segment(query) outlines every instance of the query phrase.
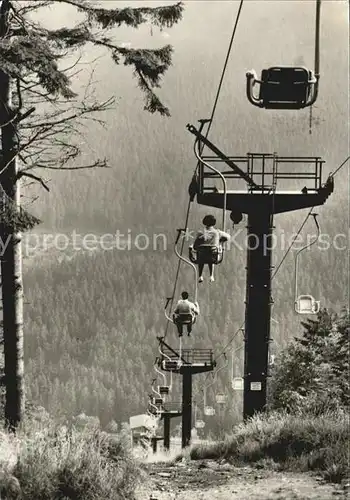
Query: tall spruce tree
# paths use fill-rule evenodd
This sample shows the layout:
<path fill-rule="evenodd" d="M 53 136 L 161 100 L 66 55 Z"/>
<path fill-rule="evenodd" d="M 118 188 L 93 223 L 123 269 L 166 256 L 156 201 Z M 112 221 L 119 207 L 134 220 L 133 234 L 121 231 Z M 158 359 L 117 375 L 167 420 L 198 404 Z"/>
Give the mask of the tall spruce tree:
<path fill-rule="evenodd" d="M 99 114 L 111 108 L 114 101 L 113 97 L 103 102 L 95 101 L 89 85 L 83 97 L 79 97 L 72 89 L 72 75 L 76 65 L 62 70 L 64 59 L 78 50 L 82 50 L 90 44 L 104 48 L 109 52 L 114 63 L 131 67 L 145 99 L 145 111 L 170 116 L 169 110 L 154 91 L 160 86 L 161 79 L 171 64 L 172 47 L 167 45 L 158 49 L 128 48 L 115 42 L 112 28 L 123 26 L 137 28 L 146 22 L 158 28 L 171 27 L 182 18 L 183 6 L 181 2 L 172 5 L 152 7 L 105 8 L 87 0 L 46 0 L 20 1 L 2 0 L 0 6 L 0 117 L 1 139 L 0 172 L 0 200 L 1 274 L 3 316 L 5 403 L 5 424 L 12 430 L 16 429 L 24 414 L 23 359 L 23 306 L 21 256 L 21 231 L 31 228 L 39 221 L 20 207 L 19 180 L 26 177 L 48 189 L 40 173 L 40 169 L 68 169 L 102 167 L 108 166 L 106 159 L 102 158 L 87 164 L 74 165 L 74 160 L 82 153 L 78 142 L 73 139 L 82 133 L 81 124 L 90 118 L 95 123 L 103 123 Z M 58 5 L 67 3 L 85 18 L 72 28 L 49 29 L 35 22 L 35 14 L 41 9 Z"/>

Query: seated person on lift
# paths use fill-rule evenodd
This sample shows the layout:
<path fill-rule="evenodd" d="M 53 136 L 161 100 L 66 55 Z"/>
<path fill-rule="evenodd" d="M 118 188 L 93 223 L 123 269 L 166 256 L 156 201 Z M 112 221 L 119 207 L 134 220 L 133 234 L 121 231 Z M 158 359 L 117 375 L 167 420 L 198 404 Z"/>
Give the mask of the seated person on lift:
<path fill-rule="evenodd" d="M 179 300 L 173 314 L 173 320 L 177 327 L 180 338 L 183 332 L 183 326 L 186 325 L 187 329 L 188 337 L 192 330 L 192 326 L 196 319 L 197 315 L 199 315 L 199 307 L 198 302 L 194 303 L 188 300 L 189 294 L 185 291 L 181 293 L 182 299 Z"/>
<path fill-rule="evenodd" d="M 214 216 L 210 215 L 206 215 L 203 219 L 203 224 L 205 227 L 204 231 L 199 231 L 194 242 L 193 249 L 197 251 L 197 258 L 199 274 L 199 282 L 203 282 L 203 271 L 205 264 L 207 264 L 210 272 L 210 281 L 214 282 L 214 266 L 218 253 L 222 248 L 222 243 L 229 241 L 230 235 L 225 232 L 215 228 L 216 220 Z"/>

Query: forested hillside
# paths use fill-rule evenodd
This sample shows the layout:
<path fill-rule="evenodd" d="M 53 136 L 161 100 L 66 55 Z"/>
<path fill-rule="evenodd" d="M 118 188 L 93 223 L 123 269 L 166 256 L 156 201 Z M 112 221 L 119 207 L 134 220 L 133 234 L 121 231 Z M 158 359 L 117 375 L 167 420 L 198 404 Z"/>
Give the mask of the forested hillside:
<path fill-rule="evenodd" d="M 157 351 L 156 335 L 161 335 L 165 329 L 164 301 L 171 293 L 177 261 L 172 251 L 176 228 L 182 226 L 188 198 L 187 189 L 194 167 L 193 138 L 184 126 L 209 115 L 222 68 L 238 2 L 187 2 L 183 21 L 168 33 L 150 32 L 148 28 L 117 32 L 121 41 L 150 47 L 171 43 L 174 47 L 174 65 L 166 76 L 160 94 L 171 110 L 172 117 L 168 119 L 146 114 L 136 83 L 131 85 L 127 68 L 114 68 L 103 57 L 95 64 L 96 94 L 102 99 L 112 95 L 120 96 L 116 108 L 105 116 L 107 126 L 103 130 L 92 124 L 85 132 L 86 155 L 108 157 L 111 170 L 67 172 L 50 176 L 50 193 L 40 192 L 40 198 L 30 209 L 44 221 L 38 229 L 43 232 L 113 234 L 118 230 L 135 238 L 139 231 L 153 238 L 154 233 L 165 233 L 168 248 L 117 250 L 74 253 L 74 258 L 61 260 L 57 257 L 68 251 L 46 252 L 48 259 L 42 257 L 25 259 L 25 342 L 27 397 L 56 415 L 75 415 L 81 412 L 99 416 L 102 423 L 127 420 L 130 414 L 144 411 L 154 372 L 152 367 Z M 312 2 L 248 1 L 244 6 L 210 137 L 221 148 L 232 155 L 243 155 L 249 152 L 276 152 L 281 155 L 319 156 L 326 160 L 325 175 L 334 170 L 348 154 L 348 23 L 346 2 L 323 2 L 320 94 L 313 112 L 315 118 L 312 135 L 308 133 L 308 111 L 263 111 L 250 105 L 245 98 L 245 72 L 253 67 L 259 72 L 264 67 L 277 64 L 313 64 L 314 7 Z M 244 320 L 245 250 L 233 247 L 226 255 L 225 261 L 217 270 L 216 283 L 201 285 L 199 298 L 202 314 L 186 346 L 212 347 L 218 354 Z M 322 250 L 315 245 L 300 258 L 300 291 L 314 294 L 324 306 L 338 310 L 347 303 L 348 281 L 346 250 Z M 293 255 L 289 255 L 275 278 L 272 335 L 276 352 L 300 332 L 299 319 L 293 313 Z M 335 190 L 324 207 L 317 208 L 322 232 L 331 240 L 338 234 L 348 235 L 348 168 L 343 168 L 335 179 Z M 275 217 L 276 234 L 286 242 L 274 251 L 275 266 L 286 250 L 292 234 L 297 231 L 307 210 Z M 230 370 L 224 370 L 214 390 L 226 389 L 235 419 L 241 418 L 240 395 L 231 393 Z M 207 210 L 193 203 L 189 228 L 196 228 Z M 192 271 L 184 270 L 180 277 L 180 288 L 193 289 Z M 243 353 L 242 349 L 235 354 L 234 376 L 243 375 Z M 242 229 L 237 241 L 243 243 L 245 238 L 245 220 L 235 230 Z M 316 234 L 310 219 L 302 235 Z M 199 397 L 203 377 L 197 377 L 194 393 Z M 176 335 L 171 328 L 168 339 L 176 347 Z M 243 344 L 241 333 L 232 344 L 236 348 Z M 90 53 L 83 56 L 91 61 L 100 54 Z M 29 197 L 36 193 L 32 187 L 24 193 Z M 76 85 L 84 88 L 84 80 L 78 80 Z M 337 244 L 344 245 L 345 237 Z"/>
<path fill-rule="evenodd" d="M 54 413 L 72 415 L 82 412 L 92 415 L 99 415 L 104 424 L 112 419 L 125 420 L 131 412 L 143 411 L 154 373 L 151 367 L 157 354 L 156 336 L 163 334 L 165 326 L 163 311 L 165 297 L 170 294 L 176 260 L 171 251 L 140 251 L 133 249 L 129 251 L 116 250 L 79 253 L 60 262 L 58 256 L 48 264 L 28 268 L 26 272 L 26 332 L 27 380 L 30 400 L 39 402 Z M 216 353 L 220 352 L 242 322 L 244 309 L 245 253 L 233 249 L 226 253 L 226 260 L 217 270 L 217 281 L 210 285 L 204 282 L 199 292 L 202 314 L 190 339 L 185 339 L 186 347 L 213 347 Z M 321 300 L 323 306 L 334 307 L 338 310 L 347 302 L 346 252 L 313 250 L 304 254 L 301 268 L 300 289 L 312 293 Z M 276 321 L 272 322 L 273 352 L 278 352 L 288 341 L 301 332 L 300 319 L 293 314 L 292 261 L 289 257 L 287 263 L 282 266 L 275 280 L 273 317 Z M 230 395 L 236 419 L 240 414 L 238 393 L 233 395 L 230 387 L 231 365 L 228 370 L 223 371 L 213 390 L 223 390 Z M 243 374 L 243 349 L 234 354 L 234 377 Z M 182 270 L 180 287 L 193 291 L 192 273 Z M 179 344 L 172 326 L 166 339 L 175 347 Z M 203 376 L 196 379 L 195 399 L 203 399 L 199 389 L 204 380 Z M 323 223 L 323 232 L 333 234 L 332 221 Z M 244 344 L 240 333 L 232 344 L 235 349 Z"/>

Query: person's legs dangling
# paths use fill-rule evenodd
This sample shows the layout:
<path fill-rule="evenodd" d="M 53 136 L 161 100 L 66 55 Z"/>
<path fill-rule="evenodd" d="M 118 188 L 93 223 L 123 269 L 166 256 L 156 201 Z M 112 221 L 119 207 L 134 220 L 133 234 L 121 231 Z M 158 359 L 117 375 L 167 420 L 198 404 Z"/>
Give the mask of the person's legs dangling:
<path fill-rule="evenodd" d="M 183 325 L 179 322 L 176 323 L 176 324 L 179 336 L 180 337 L 182 336 L 183 332 Z"/>
<path fill-rule="evenodd" d="M 215 264 L 211 263 L 209 264 L 208 264 L 210 276 L 210 280 L 212 283 L 215 279 L 214 278 L 214 265 Z"/>
<path fill-rule="evenodd" d="M 190 323 L 188 324 L 187 325 L 187 331 L 189 337 L 192 330 L 192 324 Z"/>
<path fill-rule="evenodd" d="M 204 264 L 200 256 L 199 258 L 198 265 L 199 281 L 199 282 L 203 282 L 203 278 L 202 273 L 203 275 Z"/>

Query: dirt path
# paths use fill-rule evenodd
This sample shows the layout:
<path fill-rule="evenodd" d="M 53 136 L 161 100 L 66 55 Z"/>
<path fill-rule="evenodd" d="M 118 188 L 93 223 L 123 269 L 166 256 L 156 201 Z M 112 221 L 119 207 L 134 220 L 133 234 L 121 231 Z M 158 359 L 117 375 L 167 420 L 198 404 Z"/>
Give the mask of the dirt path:
<path fill-rule="evenodd" d="M 194 500 L 328 500 L 335 499 L 344 500 L 348 497 L 349 489 L 348 485 L 336 485 L 326 484 L 320 479 L 308 474 L 280 472 L 265 469 L 258 469 L 250 467 L 234 467 L 227 463 L 219 464 L 213 461 L 200 461 L 184 462 L 175 464 L 157 463 L 146 465 L 142 485 L 138 490 L 137 500 Z"/>

